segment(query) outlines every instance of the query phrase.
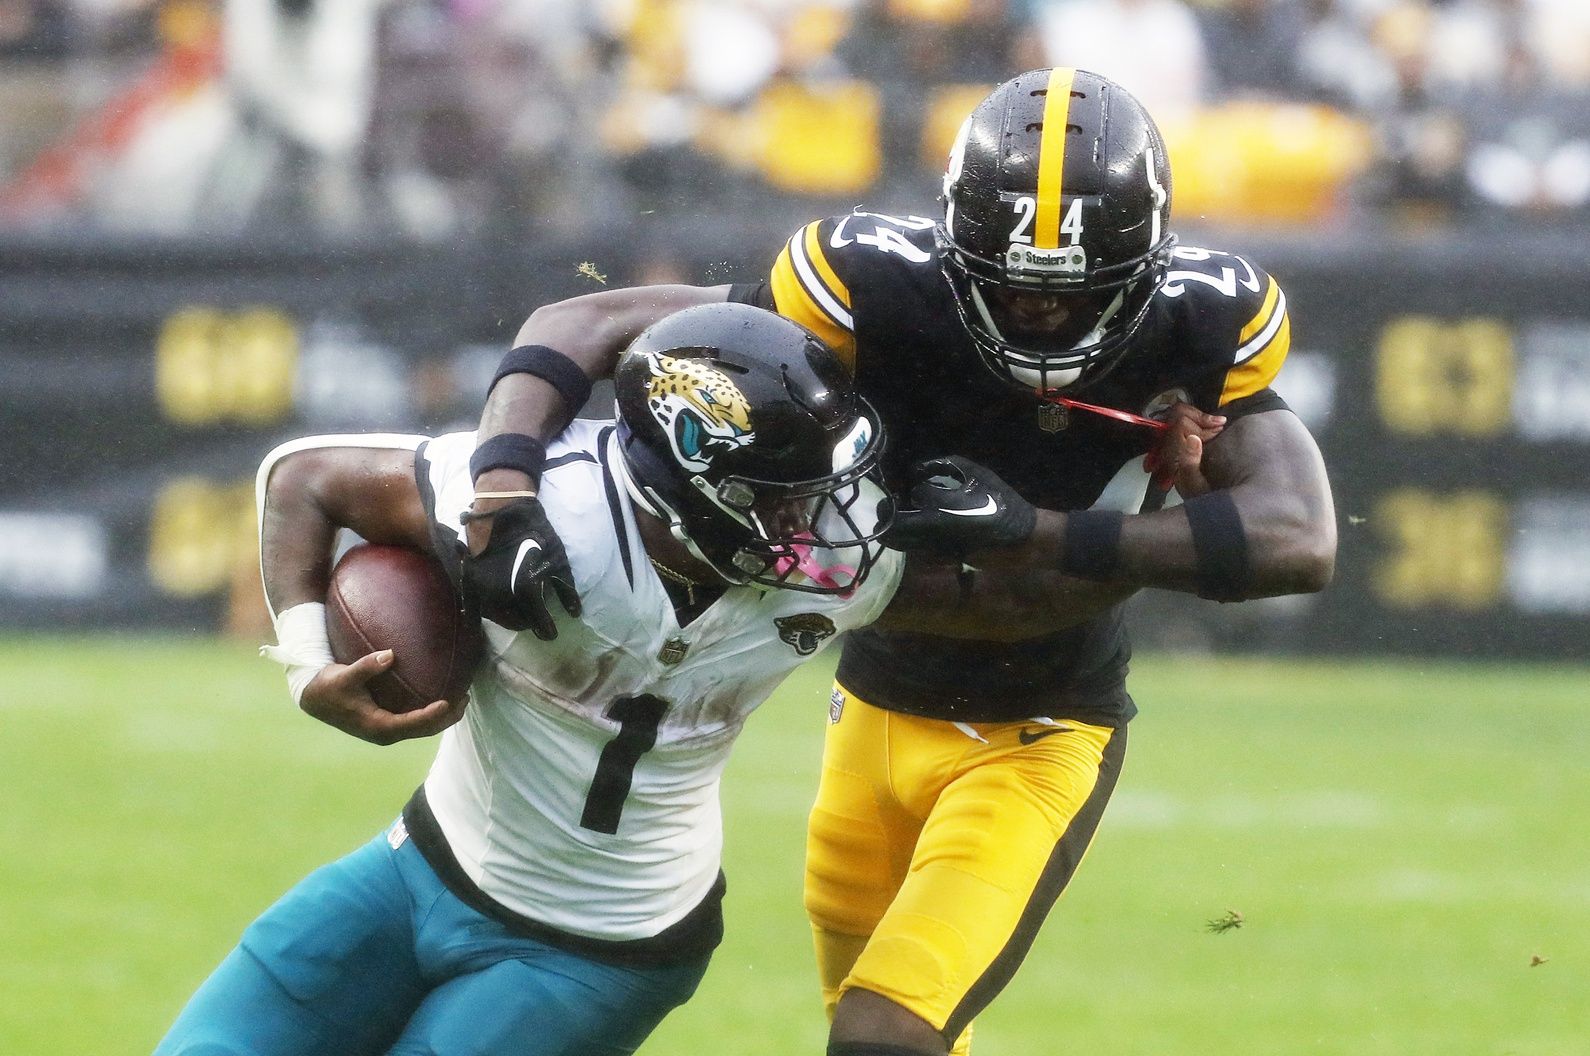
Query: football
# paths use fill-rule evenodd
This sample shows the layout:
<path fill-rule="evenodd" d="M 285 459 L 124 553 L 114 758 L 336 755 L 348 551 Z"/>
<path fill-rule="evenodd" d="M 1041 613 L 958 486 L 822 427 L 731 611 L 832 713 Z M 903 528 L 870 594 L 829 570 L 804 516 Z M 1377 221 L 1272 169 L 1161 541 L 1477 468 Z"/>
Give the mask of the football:
<path fill-rule="evenodd" d="M 326 623 L 334 659 L 344 665 L 383 648 L 394 652 L 394 665 L 366 684 L 377 705 L 391 712 L 406 712 L 443 698 L 462 702 L 485 644 L 479 620 L 467 616 L 441 564 L 429 554 L 407 547 L 362 543 L 349 549 L 333 568 L 326 603 Z"/>

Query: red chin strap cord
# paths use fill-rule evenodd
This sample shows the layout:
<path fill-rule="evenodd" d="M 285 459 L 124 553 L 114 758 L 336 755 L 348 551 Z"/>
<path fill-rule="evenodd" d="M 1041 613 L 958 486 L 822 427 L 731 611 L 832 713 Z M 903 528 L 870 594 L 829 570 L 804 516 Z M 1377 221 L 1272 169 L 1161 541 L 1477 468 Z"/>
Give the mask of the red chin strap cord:
<path fill-rule="evenodd" d="M 1040 394 L 1040 399 L 1068 408 L 1094 413 L 1128 423 L 1147 427 L 1157 432 L 1163 432 L 1169 428 L 1168 423 L 1123 410 L 1087 403 L 1069 398 L 1053 390 Z"/>
<path fill-rule="evenodd" d="M 1058 391 L 1051 390 L 1040 394 L 1040 399 L 1067 408 L 1096 414 L 1131 424 L 1146 427 L 1161 435 L 1169 428 L 1169 423 L 1127 411 L 1083 402 L 1060 395 Z M 1150 451 L 1144 458 L 1144 470 L 1151 474 L 1154 487 L 1167 491 L 1174 482 L 1173 476 L 1161 467 L 1157 449 Z"/>

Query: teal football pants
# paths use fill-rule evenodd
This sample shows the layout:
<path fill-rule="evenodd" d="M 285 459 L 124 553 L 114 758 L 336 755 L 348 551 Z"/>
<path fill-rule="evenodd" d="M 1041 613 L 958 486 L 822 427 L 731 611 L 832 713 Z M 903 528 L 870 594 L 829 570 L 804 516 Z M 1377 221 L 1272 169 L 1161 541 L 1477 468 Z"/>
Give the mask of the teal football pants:
<path fill-rule="evenodd" d="M 393 849 L 384 834 L 355 852 L 310 874 L 250 926 L 237 946 L 194 995 L 158 1048 L 155 1056 L 615 1056 L 632 1053 L 668 1012 L 690 998 L 706 968 L 707 958 L 661 967 L 629 967 L 600 962 L 516 935 L 461 902 L 443 885 L 410 840 Z"/>

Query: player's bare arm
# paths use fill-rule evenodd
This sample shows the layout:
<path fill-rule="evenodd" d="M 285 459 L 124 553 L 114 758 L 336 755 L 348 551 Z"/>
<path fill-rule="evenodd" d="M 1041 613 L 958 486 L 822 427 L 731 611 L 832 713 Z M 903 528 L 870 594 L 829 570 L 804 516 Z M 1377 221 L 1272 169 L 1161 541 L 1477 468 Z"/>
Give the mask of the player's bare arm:
<path fill-rule="evenodd" d="M 1319 591 L 1329 584 L 1334 571 L 1337 537 L 1334 506 L 1323 460 L 1311 434 L 1291 411 L 1275 410 L 1238 418 L 1204 446 L 1202 461 L 1187 460 L 1179 488 L 1191 499 L 1225 490 L 1240 517 L 1247 550 L 1249 578 L 1241 597 L 1253 598 Z M 1198 590 L 1198 555 L 1185 507 L 1160 515 L 1126 520 L 1122 536 L 1123 575 L 1128 579 L 1183 590 Z M 1199 484 L 1207 484 L 1207 491 L 1196 491 Z"/>
<path fill-rule="evenodd" d="M 268 471 L 261 525 L 262 570 L 268 603 L 275 614 L 285 614 L 297 606 L 325 602 L 337 530 L 346 527 L 371 542 L 429 549 L 429 526 L 414 477 L 413 450 L 339 447 L 321 447 L 295 451 L 277 460 Z M 299 705 L 307 714 L 349 734 L 377 744 L 433 735 L 459 719 L 463 707 L 443 700 L 403 714 L 388 713 L 373 701 L 365 684 L 394 663 L 390 649 L 366 655 L 350 665 L 328 664 L 303 687 Z"/>
<path fill-rule="evenodd" d="M 662 285 L 601 291 L 536 308 L 517 333 L 514 347 L 545 346 L 566 356 L 593 381 L 609 378 L 623 349 L 646 327 L 688 306 L 727 300 L 729 286 L 703 287 Z M 528 434 L 545 443 L 562 431 L 578 412 L 552 383 L 534 374 L 518 372 L 502 376 L 491 389 L 482 413 L 478 435 L 480 444 L 502 433 Z M 510 493 L 536 489 L 532 476 L 514 468 L 501 467 L 485 471 L 476 480 L 478 493 Z M 489 522 L 476 521 L 467 528 L 471 553 L 478 553 L 486 546 Z M 507 499 L 481 499 L 475 507 L 484 513 L 501 506 Z"/>
<path fill-rule="evenodd" d="M 1085 622 L 1130 597 L 1139 588 L 1126 584 L 1092 582 L 1052 570 L 1035 570 L 1014 565 L 982 570 L 954 561 L 941 561 L 925 555 L 912 555 L 900 584 L 876 625 L 884 629 L 982 641 L 1016 641 L 1044 636 Z"/>
<path fill-rule="evenodd" d="M 959 560 L 935 559 L 927 553 L 913 554 L 896 594 L 877 624 L 885 629 L 985 641 L 1014 641 L 1047 635 L 1085 623 L 1129 598 L 1140 589 L 1135 583 L 1104 583 L 1069 575 L 1058 570 L 1004 563 L 978 569 Z M 1227 419 L 1178 401 L 1165 415 L 1168 429 L 1144 466 L 1159 478 L 1173 484 L 1185 498 L 1211 489 L 1201 467 L 1204 443 L 1221 434 Z"/>
<path fill-rule="evenodd" d="M 1119 519 L 1115 532 L 1092 511 L 1073 514 L 1038 510 L 1029 543 L 978 554 L 975 560 L 995 568 L 1027 563 L 1046 568 L 1078 569 L 1100 581 L 1163 588 L 1233 601 L 1323 590 L 1333 575 L 1337 538 L 1333 503 L 1323 461 L 1311 434 L 1290 411 L 1272 410 L 1237 418 L 1206 443 L 1196 436 L 1187 441 L 1190 450 L 1203 454 L 1200 461 L 1185 460 L 1179 467 L 1178 486 L 1191 493 L 1182 507 Z"/>
<path fill-rule="evenodd" d="M 571 617 L 581 612 L 561 543 L 547 523 L 536 492 L 546 444 L 571 421 L 588 395 L 592 381 L 610 377 L 623 350 L 646 327 L 689 306 L 727 301 L 729 287 L 656 286 L 598 292 L 538 308 L 520 329 L 495 378 L 484 407 L 471 469 L 476 496 L 465 528 L 469 555 L 463 566 L 463 588 L 482 615 L 514 630 L 528 629 L 548 641 L 558 634 L 548 601 L 554 595 Z M 537 542 L 545 559 L 526 574 L 509 579 L 492 573 L 493 566 L 513 557 L 521 542 Z"/>

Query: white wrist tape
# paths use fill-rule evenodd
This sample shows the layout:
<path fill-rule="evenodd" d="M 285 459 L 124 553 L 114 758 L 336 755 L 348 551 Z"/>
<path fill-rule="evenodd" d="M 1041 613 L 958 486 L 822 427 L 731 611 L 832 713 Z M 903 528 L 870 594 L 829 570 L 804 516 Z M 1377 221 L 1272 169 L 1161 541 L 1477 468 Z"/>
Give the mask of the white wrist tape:
<path fill-rule="evenodd" d="M 261 647 L 260 655 L 285 665 L 289 689 L 294 703 L 299 705 L 305 686 L 325 667 L 334 663 L 326 627 L 325 604 L 312 602 L 296 605 L 274 617 L 278 645 Z"/>

